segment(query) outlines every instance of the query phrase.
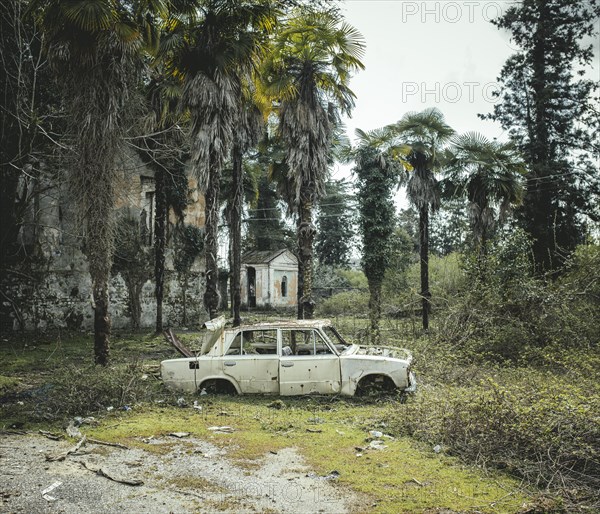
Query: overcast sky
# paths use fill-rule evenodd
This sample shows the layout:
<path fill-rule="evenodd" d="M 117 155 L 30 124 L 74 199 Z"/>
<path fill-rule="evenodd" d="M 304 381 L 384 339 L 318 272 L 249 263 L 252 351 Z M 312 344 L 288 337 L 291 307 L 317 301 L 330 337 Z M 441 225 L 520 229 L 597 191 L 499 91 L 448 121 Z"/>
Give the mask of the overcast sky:
<path fill-rule="evenodd" d="M 478 119 L 477 114 L 491 113 L 495 100 L 491 94 L 497 87 L 496 80 L 505 61 L 516 49 L 511 42 L 508 32 L 497 29 L 489 20 L 499 17 L 514 1 L 506 0 L 347 0 L 341 5 L 346 21 L 358 29 L 366 40 L 365 69 L 352 78 L 351 87 L 357 96 L 356 105 L 351 118 L 346 121 L 349 136 L 353 139 L 356 127 L 367 131 L 398 121 L 407 111 L 419 111 L 429 107 L 436 107 L 442 111 L 448 124 L 458 132 L 478 131 L 490 138 L 506 139 L 506 135 L 498 123 Z M 348 176 L 350 167 L 338 165 L 334 172 L 334 179 Z M 597 66 L 593 74 L 597 80 L 600 72 Z"/>

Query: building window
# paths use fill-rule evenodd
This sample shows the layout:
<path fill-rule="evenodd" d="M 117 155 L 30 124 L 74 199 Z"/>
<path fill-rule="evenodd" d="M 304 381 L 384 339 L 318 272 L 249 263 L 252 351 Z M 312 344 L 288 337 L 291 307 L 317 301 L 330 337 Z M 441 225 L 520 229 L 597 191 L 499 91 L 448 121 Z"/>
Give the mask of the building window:
<path fill-rule="evenodd" d="M 281 293 L 282 297 L 287 297 L 287 276 L 283 276 L 282 278 L 281 285 Z"/>

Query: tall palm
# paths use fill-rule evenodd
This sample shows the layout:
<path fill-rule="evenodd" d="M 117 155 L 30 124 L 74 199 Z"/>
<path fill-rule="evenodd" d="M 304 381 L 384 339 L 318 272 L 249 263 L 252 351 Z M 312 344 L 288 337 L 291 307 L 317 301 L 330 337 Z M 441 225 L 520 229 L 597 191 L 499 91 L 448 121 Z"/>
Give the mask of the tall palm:
<path fill-rule="evenodd" d="M 485 252 L 486 243 L 497 220 L 502 220 L 511 208 L 522 203 L 524 190 L 522 178 L 526 170 L 525 164 L 512 143 L 502 143 L 489 140 L 479 133 L 471 132 L 452 138 L 451 157 L 447 167 L 448 176 L 454 192 L 466 197 L 468 201 L 473 234 L 479 253 Z"/>
<path fill-rule="evenodd" d="M 85 250 L 91 276 L 94 307 L 94 351 L 96 364 L 107 365 L 109 357 L 109 341 L 111 326 L 108 310 L 108 288 L 114 241 L 113 209 L 116 192 L 116 179 L 115 158 L 119 154 L 122 135 L 130 120 L 130 100 L 138 83 L 143 64 L 142 53 L 145 48 L 155 47 L 157 35 L 154 24 L 155 16 L 164 12 L 164 3 L 159 0 L 133 3 L 119 0 L 73 0 L 68 2 L 57 0 L 33 0 L 30 5 L 31 12 L 38 17 L 44 34 L 44 42 L 48 60 L 62 86 L 68 113 L 73 150 L 67 157 L 69 161 L 67 177 L 86 229 Z"/>
<path fill-rule="evenodd" d="M 406 160 L 411 164 L 412 171 L 406 171 L 405 180 L 408 199 L 418 211 L 419 215 L 420 264 L 422 307 L 422 322 L 424 331 L 429 329 L 430 295 L 429 286 L 429 215 L 439 207 L 440 195 L 436 174 L 441 168 L 442 164 L 441 153 L 442 147 L 455 132 L 445 121 L 443 115 L 437 108 L 430 108 L 420 112 L 409 112 L 398 122 L 393 126 L 393 130 L 401 141 L 411 148 Z"/>
<path fill-rule="evenodd" d="M 353 148 L 347 148 L 343 153 L 344 160 L 352 160 L 355 164 L 353 171 L 357 178 L 360 231 L 363 243 L 363 269 L 367 278 L 370 292 L 369 311 L 371 325 L 370 334 L 371 343 L 376 344 L 380 343 L 381 293 L 384 276 L 390 262 L 392 237 L 395 229 L 395 208 L 392 194 L 399 181 L 401 173 L 405 168 L 410 168 L 410 164 L 405 161 L 405 155 L 411 150 L 407 147 L 395 144 L 393 133 L 387 128 L 366 132 L 356 129 L 357 143 Z"/>
<path fill-rule="evenodd" d="M 348 86 L 351 73 L 364 67 L 360 60 L 364 51 L 364 40 L 356 29 L 344 22 L 338 14 L 330 12 L 316 12 L 296 11 L 277 35 L 263 73 L 265 80 L 265 93 L 278 102 L 279 133 L 286 146 L 285 162 L 292 191 L 293 208 L 298 215 L 299 291 L 299 317 L 312 318 L 314 307 L 312 295 L 313 255 L 313 243 L 316 229 L 313 223 L 313 205 L 324 190 L 324 185 L 327 174 L 332 134 L 340 112 L 349 113 L 353 106 L 355 96 Z"/>
<path fill-rule="evenodd" d="M 183 36 L 173 42 L 179 46 L 174 62 L 176 74 L 183 77 L 182 105 L 189 110 L 191 119 L 191 163 L 201 189 L 205 195 L 205 220 L 206 290 L 204 296 L 205 307 L 211 318 L 216 317 L 220 302 L 217 254 L 218 250 L 219 192 L 219 182 L 224 161 L 229 154 L 234 137 L 234 129 L 241 117 L 241 99 L 243 78 L 255 67 L 260 54 L 262 37 L 273 27 L 275 14 L 269 3 L 243 0 L 209 0 L 199 3 L 202 14 L 199 20 L 189 17 Z"/>

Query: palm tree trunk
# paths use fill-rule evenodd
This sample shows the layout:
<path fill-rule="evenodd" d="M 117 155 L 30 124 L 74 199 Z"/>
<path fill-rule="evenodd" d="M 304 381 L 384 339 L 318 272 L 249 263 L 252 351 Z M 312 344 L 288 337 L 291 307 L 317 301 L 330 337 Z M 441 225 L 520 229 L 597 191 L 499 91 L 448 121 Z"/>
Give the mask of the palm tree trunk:
<path fill-rule="evenodd" d="M 242 150 L 238 143 L 233 146 L 233 193 L 232 206 L 230 216 L 231 257 L 231 289 L 232 303 L 233 325 L 238 327 L 241 323 L 240 309 L 241 307 L 241 231 L 242 197 L 242 181 L 243 177 L 242 160 Z"/>
<path fill-rule="evenodd" d="M 218 158 L 211 157 L 211 171 L 208 178 L 208 184 L 205 193 L 205 245 L 206 267 L 206 289 L 204 295 L 204 306 L 211 320 L 217 317 L 220 303 L 220 296 L 218 278 L 218 240 L 219 202 L 220 170 L 218 164 Z"/>
<path fill-rule="evenodd" d="M 431 294 L 429 290 L 429 271 L 428 267 L 429 261 L 429 205 L 426 204 L 419 209 L 419 225 L 420 247 L 420 271 L 421 285 L 422 307 L 422 324 L 424 330 L 429 330 L 429 325 L 430 301 Z"/>
<path fill-rule="evenodd" d="M 312 295 L 313 269 L 313 244 L 314 236 L 316 231 L 312 221 L 312 202 L 308 201 L 302 201 L 300 208 L 300 222 L 298 230 L 299 263 L 302 274 L 301 294 L 299 304 L 302 309 L 302 319 L 313 319 L 315 302 Z"/>
<path fill-rule="evenodd" d="M 298 246 L 297 250 L 298 268 L 297 293 L 297 319 L 304 319 L 303 310 L 303 305 L 302 301 L 304 286 L 304 277 L 303 262 L 300 257 L 301 253 L 300 242 L 300 238 L 299 236 L 301 224 L 301 217 L 299 213 L 297 221 Z"/>
<path fill-rule="evenodd" d="M 165 182 L 165 171 L 161 169 L 156 171 L 155 178 L 155 238 L 154 242 L 155 260 L 155 286 L 156 308 L 156 332 L 161 333 L 163 329 L 163 308 L 164 286 L 165 260 L 166 232 L 167 204 Z"/>
<path fill-rule="evenodd" d="M 92 284 L 92 289 L 94 316 L 94 355 L 95 363 L 106 367 L 109 361 L 109 355 L 111 324 L 109 313 L 109 284 L 114 238 L 112 211 L 112 191 L 108 182 L 98 179 L 97 184 L 99 188 L 95 196 L 90 196 L 91 205 L 87 214 L 87 234 L 85 248 Z"/>
<path fill-rule="evenodd" d="M 108 365 L 109 357 L 109 342 L 111 327 L 110 318 L 108 312 L 108 278 L 93 281 L 94 318 L 94 349 L 95 363 L 104 366 Z"/>

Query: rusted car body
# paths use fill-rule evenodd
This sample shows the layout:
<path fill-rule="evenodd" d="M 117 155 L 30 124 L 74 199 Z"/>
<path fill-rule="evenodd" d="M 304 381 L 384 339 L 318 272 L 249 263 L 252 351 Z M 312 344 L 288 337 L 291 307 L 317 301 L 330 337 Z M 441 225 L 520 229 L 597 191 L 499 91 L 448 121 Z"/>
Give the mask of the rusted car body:
<path fill-rule="evenodd" d="M 161 363 L 162 381 L 170 388 L 186 392 L 207 391 L 247 394 L 252 393 L 279 395 L 328 394 L 338 394 L 350 396 L 375 389 L 393 389 L 412 393 L 416 388 L 416 381 L 411 369 L 412 357 L 408 351 L 393 348 L 365 347 L 346 343 L 328 320 L 298 320 L 257 324 L 225 329 L 223 319 L 207 323 L 208 329 L 196 356 L 166 360 Z"/>

